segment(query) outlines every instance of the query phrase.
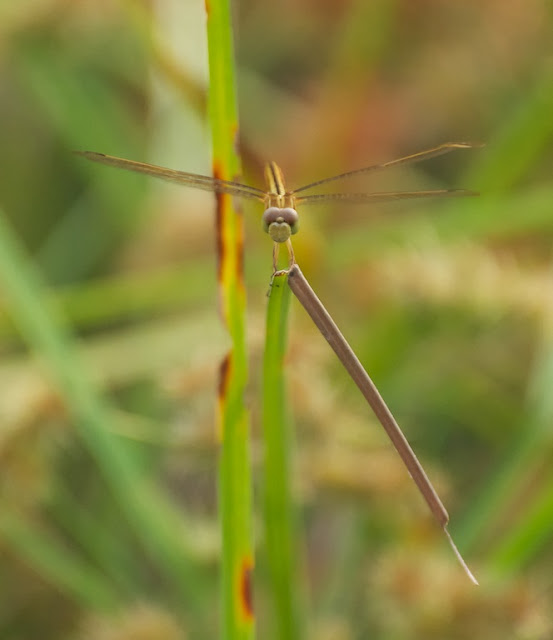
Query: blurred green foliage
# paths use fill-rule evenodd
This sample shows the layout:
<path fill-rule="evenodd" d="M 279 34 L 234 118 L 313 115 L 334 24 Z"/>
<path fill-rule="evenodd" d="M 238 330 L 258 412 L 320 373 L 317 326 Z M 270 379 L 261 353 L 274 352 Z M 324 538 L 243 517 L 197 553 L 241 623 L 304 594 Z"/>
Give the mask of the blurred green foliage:
<path fill-rule="evenodd" d="M 551 6 L 546 0 L 467 2 L 247 0 L 234 4 L 244 179 L 259 186 L 264 161 L 277 160 L 292 187 L 324 176 L 400 156 L 450 140 L 479 140 L 488 145 L 345 186 L 350 190 L 466 187 L 482 192 L 479 198 L 367 209 L 358 206 L 305 210 L 294 246 L 299 263 L 369 371 L 442 494 L 451 516 L 451 530 L 482 585 L 475 590 L 463 575 L 376 422 L 305 315 L 293 303 L 288 355 L 289 393 L 298 433 L 292 481 L 305 529 L 301 570 L 311 589 L 303 617 L 316 638 L 545 638 L 551 635 L 553 494 L 551 431 L 553 374 L 551 248 L 553 236 L 553 54 Z M 201 173 L 210 172 L 205 103 L 207 58 L 203 3 L 26 0 L 0 3 L 0 203 L 2 210 L 0 461 L 0 638 L 216 637 L 218 626 L 215 398 L 216 371 L 228 345 L 217 319 L 212 202 L 211 197 L 86 163 L 70 151 L 89 149 Z M 258 419 L 262 325 L 271 266 L 271 244 L 261 231 L 260 210 L 245 204 L 251 367 L 249 404 Z M 255 600 L 260 638 L 270 637 L 273 627 L 266 611 L 266 567 L 256 572 Z M 106 456 L 130 460 L 148 489 L 124 474 L 106 475 Z M 106 448 L 91 455 L 78 436 L 96 423 Z M 90 414 L 74 408 L 69 390 L 77 387 Z M 254 425 L 254 453 L 260 436 Z"/>

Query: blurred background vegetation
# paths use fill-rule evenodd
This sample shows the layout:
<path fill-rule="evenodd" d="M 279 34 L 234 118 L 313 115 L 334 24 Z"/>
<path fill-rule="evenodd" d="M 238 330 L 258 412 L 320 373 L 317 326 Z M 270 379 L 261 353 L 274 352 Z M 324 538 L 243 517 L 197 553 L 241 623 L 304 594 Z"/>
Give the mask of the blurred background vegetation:
<path fill-rule="evenodd" d="M 312 638 L 551 638 L 553 597 L 553 297 L 551 244 L 553 240 L 553 6 L 546 0 L 444 2 L 439 0 L 242 0 L 234 6 L 244 180 L 260 187 L 264 161 L 277 160 L 292 187 L 329 175 L 383 161 L 452 140 L 485 141 L 485 149 L 457 152 L 402 171 L 387 172 L 346 188 L 375 190 L 458 187 L 480 190 L 480 198 L 372 208 L 357 206 L 305 210 L 295 245 L 298 262 L 363 361 L 438 488 L 451 514 L 451 531 L 482 585 L 477 590 L 467 581 L 374 417 L 302 310 L 294 302 L 288 359 L 289 388 L 297 439 L 293 480 L 302 524 L 304 615 Z M 0 4 L 0 200 L 2 206 L 0 317 L 0 638 L 216 638 L 218 623 L 215 396 L 218 366 L 228 344 L 217 315 L 212 196 L 94 165 L 72 155 L 72 149 L 89 149 L 189 171 L 211 173 L 205 109 L 207 71 L 203 1 L 4 0 Z M 246 203 L 246 283 L 248 288 L 254 465 L 260 476 L 259 389 L 266 292 L 271 270 L 271 243 L 261 230 L 259 208 Z M 124 451 L 156 485 L 177 525 L 157 511 L 138 519 L 160 501 L 127 477 L 114 452 Z M 264 590 L 263 533 L 259 528 L 255 599 L 260 637 L 269 637 L 271 628 Z M 87 442 L 88 425 L 107 418 L 111 440 Z M 184 563 L 175 582 L 171 555 L 182 537 Z M 42 324 L 45 309 L 56 310 L 60 330 Z"/>

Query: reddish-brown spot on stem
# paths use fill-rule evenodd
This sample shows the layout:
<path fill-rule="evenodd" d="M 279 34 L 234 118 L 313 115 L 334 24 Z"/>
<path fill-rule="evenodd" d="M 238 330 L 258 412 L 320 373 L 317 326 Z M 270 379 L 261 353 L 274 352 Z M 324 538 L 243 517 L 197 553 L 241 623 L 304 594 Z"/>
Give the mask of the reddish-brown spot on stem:
<path fill-rule="evenodd" d="M 224 358 L 221 363 L 219 373 L 218 396 L 220 402 L 224 401 L 227 391 L 229 383 L 230 376 L 231 362 L 231 353 L 229 352 Z"/>
<path fill-rule="evenodd" d="M 240 607 L 243 617 L 249 622 L 253 621 L 254 617 L 252 581 L 253 565 L 251 558 L 245 558 L 242 562 L 239 579 L 239 590 Z"/>
<path fill-rule="evenodd" d="M 218 387 L 218 397 L 217 434 L 218 442 L 222 444 L 224 436 L 224 422 L 223 417 L 225 414 L 225 406 L 227 391 L 229 386 L 231 373 L 231 361 L 232 355 L 231 353 L 227 353 L 220 365 Z"/>

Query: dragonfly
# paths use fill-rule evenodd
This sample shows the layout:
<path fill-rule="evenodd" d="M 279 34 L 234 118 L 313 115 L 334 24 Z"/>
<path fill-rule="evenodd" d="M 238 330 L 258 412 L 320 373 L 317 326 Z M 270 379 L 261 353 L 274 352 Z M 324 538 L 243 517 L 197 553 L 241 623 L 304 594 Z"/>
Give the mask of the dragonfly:
<path fill-rule="evenodd" d="M 266 189 L 213 177 L 180 171 L 94 152 L 86 151 L 76 153 L 94 162 L 151 176 L 186 186 L 220 194 L 225 194 L 262 202 L 264 206 L 262 220 L 264 229 L 273 241 L 273 278 L 277 275 L 278 248 L 283 244 L 287 245 L 290 268 L 287 272 L 289 286 L 315 323 L 365 397 L 383 426 L 432 512 L 444 531 L 458 559 L 473 583 L 478 584 L 456 547 L 447 528 L 449 515 L 393 416 L 360 362 L 303 275 L 295 261 L 291 238 L 299 229 L 298 206 L 336 202 L 369 204 L 408 199 L 435 197 L 479 195 L 475 192 L 463 189 L 439 189 L 422 191 L 404 191 L 361 193 L 305 193 L 327 184 L 380 170 L 430 159 L 458 149 L 481 147 L 481 143 L 459 142 L 448 142 L 427 150 L 387 162 L 361 168 L 318 180 L 293 190 L 286 189 L 282 171 L 275 162 L 269 162 L 265 168 Z"/>
<path fill-rule="evenodd" d="M 290 237 L 299 231 L 299 216 L 297 206 L 324 204 L 330 202 L 370 204 L 409 199 L 478 195 L 476 192 L 464 189 L 443 189 L 408 191 L 354 193 L 350 192 L 328 193 L 305 193 L 315 189 L 339 181 L 393 167 L 415 163 L 442 155 L 455 150 L 480 147 L 480 143 L 464 142 L 447 142 L 435 147 L 400 158 L 379 164 L 375 164 L 318 180 L 292 190 L 286 190 L 283 174 L 279 166 L 274 162 L 267 163 L 265 167 L 266 190 L 238 182 L 177 170 L 90 151 L 77 151 L 76 154 L 98 163 L 151 176 L 174 183 L 220 194 L 227 194 L 241 198 L 260 201 L 265 206 L 262 218 L 263 227 L 273 241 L 273 271 L 277 271 L 279 248 L 283 243 L 287 246 L 290 269 L 296 262 Z"/>

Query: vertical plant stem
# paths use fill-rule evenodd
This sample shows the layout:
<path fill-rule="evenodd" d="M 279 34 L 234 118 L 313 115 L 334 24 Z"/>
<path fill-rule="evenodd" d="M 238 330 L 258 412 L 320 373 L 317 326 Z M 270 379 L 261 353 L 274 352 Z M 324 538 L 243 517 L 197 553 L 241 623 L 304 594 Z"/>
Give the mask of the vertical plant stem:
<path fill-rule="evenodd" d="M 247 378 L 247 360 L 245 334 L 245 290 L 243 280 L 243 229 L 242 216 L 235 210 L 231 196 L 220 194 L 217 198 L 217 236 L 218 276 L 221 312 L 231 340 L 231 348 L 221 367 L 219 393 L 219 426 L 222 445 L 219 464 L 219 506 L 222 534 L 222 579 L 223 637 L 229 640 L 252 638 L 254 634 L 254 620 L 251 589 L 251 574 L 253 566 L 251 498 L 251 478 L 249 444 L 249 416 L 243 403 Z M 236 179 L 241 170 L 237 151 L 238 127 L 235 87 L 234 58 L 229 0 L 209 0 L 206 4 L 210 78 L 209 97 L 209 113 L 212 135 L 214 177 L 229 180 Z"/>
<path fill-rule="evenodd" d="M 290 290 L 287 284 L 288 275 L 282 272 L 274 276 L 270 292 L 267 312 L 266 337 L 263 370 L 263 412 L 262 416 L 265 445 L 264 465 L 265 475 L 264 491 L 265 505 L 265 538 L 276 624 L 274 636 L 282 640 L 296 640 L 300 637 L 298 595 L 298 559 L 296 551 L 294 517 L 291 493 L 291 438 L 290 419 L 286 404 L 283 366 L 287 337 L 287 321 L 290 298 Z"/>

